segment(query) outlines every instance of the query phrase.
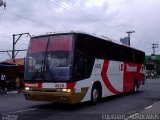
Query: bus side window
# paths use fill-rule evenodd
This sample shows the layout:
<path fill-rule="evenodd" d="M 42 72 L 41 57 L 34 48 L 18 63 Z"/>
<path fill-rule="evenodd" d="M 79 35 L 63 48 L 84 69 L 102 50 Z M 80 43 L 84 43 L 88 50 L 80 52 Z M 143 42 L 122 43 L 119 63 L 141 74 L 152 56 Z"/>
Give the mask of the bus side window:
<path fill-rule="evenodd" d="M 78 59 L 78 61 L 79 71 L 82 72 L 83 70 L 84 62 L 83 58 L 82 58 Z"/>
<path fill-rule="evenodd" d="M 88 72 L 87 74 L 88 71 L 87 68 L 88 70 L 87 66 L 88 68 L 87 64 L 87 60 L 84 58 L 80 58 L 78 61 L 79 71 L 80 71 L 82 76 L 85 77 L 87 77 Z"/>

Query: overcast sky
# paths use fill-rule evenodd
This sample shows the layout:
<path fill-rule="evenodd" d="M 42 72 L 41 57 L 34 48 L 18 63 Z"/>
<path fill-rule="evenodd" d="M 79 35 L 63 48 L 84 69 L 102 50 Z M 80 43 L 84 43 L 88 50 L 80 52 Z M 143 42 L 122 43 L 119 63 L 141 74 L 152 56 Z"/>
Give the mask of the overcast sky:
<path fill-rule="evenodd" d="M 144 51 L 149 55 L 153 53 L 152 48 L 152 44 L 160 44 L 160 0 L 5 0 L 7 6 L 5 10 L 0 6 L 0 50 L 12 50 L 12 35 L 16 34 L 29 32 L 31 35 L 35 35 L 50 32 L 75 30 L 93 33 L 100 35 L 106 36 L 118 41 L 122 38 L 127 36 L 126 31 L 133 31 L 134 29 L 135 33 L 131 34 L 131 46 L 140 49 Z M 16 45 L 16 49 L 27 49 L 29 40 L 29 38 L 25 35 L 18 41 Z M 9 57 L 7 53 L 0 53 L 0 61 L 5 59 Z M 26 55 L 22 52 L 20 52 L 17 57 L 23 57 Z M 157 48 L 155 53 L 160 54 L 160 48 Z"/>

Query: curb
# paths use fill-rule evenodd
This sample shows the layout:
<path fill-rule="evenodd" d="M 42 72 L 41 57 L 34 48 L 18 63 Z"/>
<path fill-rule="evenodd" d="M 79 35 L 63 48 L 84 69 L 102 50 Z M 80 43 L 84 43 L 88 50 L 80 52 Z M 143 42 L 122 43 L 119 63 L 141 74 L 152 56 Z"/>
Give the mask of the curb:
<path fill-rule="evenodd" d="M 14 94 L 21 93 L 23 91 L 21 90 L 13 90 L 11 91 L 2 91 L 1 90 L 0 95 L 7 94 Z"/>
<path fill-rule="evenodd" d="M 20 93 L 23 91 L 9 91 L 5 93 L 9 94 L 13 94 Z"/>

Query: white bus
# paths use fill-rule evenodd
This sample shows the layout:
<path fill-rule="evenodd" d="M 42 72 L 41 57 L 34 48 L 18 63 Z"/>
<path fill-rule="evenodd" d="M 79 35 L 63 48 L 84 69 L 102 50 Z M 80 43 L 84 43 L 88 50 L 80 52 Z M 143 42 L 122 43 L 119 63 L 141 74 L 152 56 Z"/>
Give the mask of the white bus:
<path fill-rule="evenodd" d="M 52 102 L 67 103 L 73 104 L 87 101 L 91 101 L 94 103 L 98 102 L 101 98 L 122 93 L 132 91 L 136 92 L 142 84 L 142 80 L 144 79 L 144 68 L 143 66 L 145 58 L 145 53 L 139 50 L 107 40 L 107 38 L 98 37 L 94 35 L 86 33 L 80 32 L 68 32 L 66 33 L 53 33 L 45 35 L 35 36 L 31 38 L 25 62 L 24 87 L 25 88 L 24 93 L 26 99 L 29 100 L 48 101 Z"/>

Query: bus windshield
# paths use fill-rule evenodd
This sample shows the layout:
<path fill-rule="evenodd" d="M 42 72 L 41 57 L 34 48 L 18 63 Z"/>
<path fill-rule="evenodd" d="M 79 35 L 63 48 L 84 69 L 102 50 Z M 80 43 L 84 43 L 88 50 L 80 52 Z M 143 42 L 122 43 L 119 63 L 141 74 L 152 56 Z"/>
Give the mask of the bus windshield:
<path fill-rule="evenodd" d="M 27 80 L 37 80 L 56 81 L 60 81 L 69 80 L 70 78 L 70 72 L 72 60 L 72 38 L 73 38 L 71 34 L 67 34 L 69 35 L 59 35 L 49 36 L 35 37 L 31 38 L 30 43 L 27 54 L 25 64 L 25 74 L 24 79 Z"/>

